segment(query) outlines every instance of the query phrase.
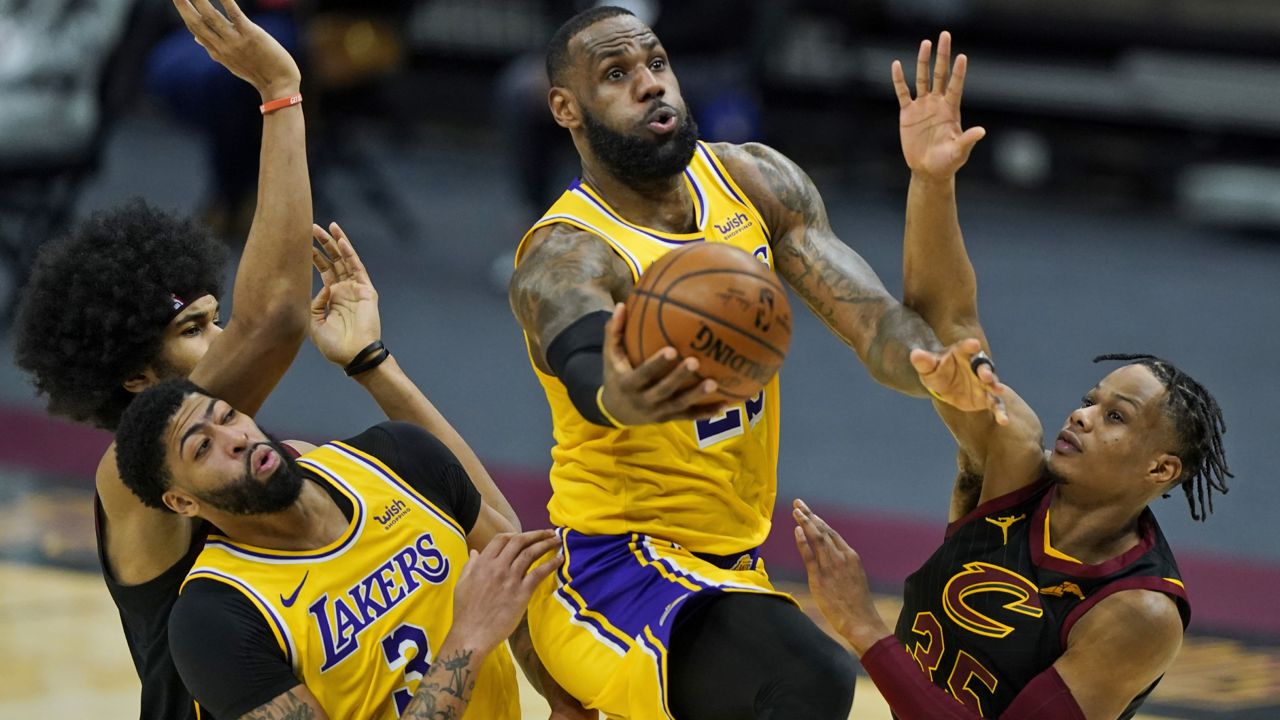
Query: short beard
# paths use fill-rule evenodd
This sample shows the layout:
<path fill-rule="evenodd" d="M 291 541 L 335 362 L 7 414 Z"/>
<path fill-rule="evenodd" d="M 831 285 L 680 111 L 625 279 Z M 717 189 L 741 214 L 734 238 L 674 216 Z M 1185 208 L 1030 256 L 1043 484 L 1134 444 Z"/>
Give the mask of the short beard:
<path fill-rule="evenodd" d="M 630 186 L 650 186 L 677 176 L 685 170 L 696 151 L 699 134 L 698 127 L 689 111 L 677 115 L 679 122 L 671 136 L 657 140 L 614 130 L 597 119 L 584 108 L 582 117 L 588 144 L 594 154 L 612 174 Z"/>
<path fill-rule="evenodd" d="M 219 510 L 229 514 L 242 516 L 277 513 L 291 506 L 298 498 L 302 490 L 303 477 L 291 455 L 277 438 L 267 433 L 268 440 L 264 443 L 258 443 L 245 450 L 246 466 L 245 474 L 229 485 L 207 493 L 197 494 L 198 498 Z M 264 481 L 260 482 L 254 479 L 249 465 L 254 449 L 260 444 L 266 444 L 276 451 L 281 460 L 280 466 Z"/>

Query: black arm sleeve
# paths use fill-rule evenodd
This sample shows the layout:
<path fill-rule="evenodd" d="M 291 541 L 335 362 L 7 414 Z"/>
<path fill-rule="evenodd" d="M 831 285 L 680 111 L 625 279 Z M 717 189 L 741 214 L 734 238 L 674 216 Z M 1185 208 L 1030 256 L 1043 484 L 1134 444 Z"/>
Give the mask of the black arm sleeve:
<path fill-rule="evenodd" d="M 293 672 L 265 619 L 252 603 L 237 590 L 217 581 L 195 579 L 190 582 L 176 601 L 169 618 L 169 642 L 175 666 L 192 696 L 215 717 L 227 720 L 238 718 L 301 684 Z"/>
<path fill-rule="evenodd" d="M 442 442 L 418 425 L 405 422 L 383 422 L 344 442 L 379 459 L 418 492 L 456 520 L 465 532 L 469 533 L 474 526 L 479 514 L 482 501 L 481 496 L 458 459 Z"/>
<path fill-rule="evenodd" d="M 605 327 L 612 314 L 607 311 L 597 311 L 581 317 L 556 336 L 547 347 L 546 354 L 548 365 L 565 386 L 572 403 L 582 416 L 591 423 L 607 427 L 615 427 L 602 412 L 597 402 L 597 393 L 603 384 L 603 347 Z"/>

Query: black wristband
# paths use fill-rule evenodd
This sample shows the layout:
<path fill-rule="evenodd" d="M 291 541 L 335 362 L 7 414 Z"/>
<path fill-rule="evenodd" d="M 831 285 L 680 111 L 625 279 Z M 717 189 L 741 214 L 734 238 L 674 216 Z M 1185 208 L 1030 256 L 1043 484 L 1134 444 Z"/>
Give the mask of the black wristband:
<path fill-rule="evenodd" d="M 363 348 L 343 369 L 347 376 L 353 376 L 372 369 L 382 363 L 390 354 L 382 341 L 378 340 Z"/>
<path fill-rule="evenodd" d="M 602 357 L 605 327 L 612 314 L 602 310 L 581 317 L 556 336 L 546 348 L 547 363 L 566 388 L 571 402 L 584 419 L 594 424 L 606 427 L 616 427 L 602 411 L 597 401 L 597 394 L 603 384 L 603 361 Z"/>

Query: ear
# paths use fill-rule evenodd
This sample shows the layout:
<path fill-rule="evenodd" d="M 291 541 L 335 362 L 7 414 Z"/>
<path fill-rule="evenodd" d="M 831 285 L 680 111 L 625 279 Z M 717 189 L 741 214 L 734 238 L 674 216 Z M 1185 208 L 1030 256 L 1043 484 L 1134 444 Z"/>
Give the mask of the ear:
<path fill-rule="evenodd" d="M 580 109 L 576 98 L 571 90 L 563 87 L 552 87 L 548 94 L 548 103 L 555 122 L 560 126 L 569 129 L 575 129 L 582 126 Z"/>
<path fill-rule="evenodd" d="M 184 491 L 180 490 L 170 489 L 163 494 L 162 499 L 165 505 L 176 514 L 190 518 L 197 518 L 200 508 L 198 500 Z"/>
<path fill-rule="evenodd" d="M 1148 479 L 1156 485 L 1169 486 L 1175 483 L 1182 475 L 1182 461 L 1177 456 L 1165 453 L 1158 456 L 1151 462 L 1148 472 Z"/>
<path fill-rule="evenodd" d="M 153 385 L 158 381 L 158 377 L 152 368 L 148 365 L 143 371 L 128 378 L 122 382 L 122 386 L 128 391 L 136 394 L 144 391 Z"/>

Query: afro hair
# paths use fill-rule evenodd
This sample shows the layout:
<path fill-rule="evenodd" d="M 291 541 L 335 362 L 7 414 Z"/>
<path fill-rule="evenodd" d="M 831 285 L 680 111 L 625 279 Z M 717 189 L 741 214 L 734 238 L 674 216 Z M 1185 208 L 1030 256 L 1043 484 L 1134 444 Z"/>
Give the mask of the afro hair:
<path fill-rule="evenodd" d="M 49 413 L 114 431 L 133 396 L 121 383 L 150 366 L 158 366 L 166 329 L 173 316 L 171 294 L 190 301 L 205 294 L 219 295 L 226 256 L 225 249 L 193 221 L 175 217 L 135 198 L 113 209 L 95 213 L 71 234 L 43 246 L 24 291 L 16 325 L 15 360 L 29 374 L 38 393 L 47 396 Z"/>

